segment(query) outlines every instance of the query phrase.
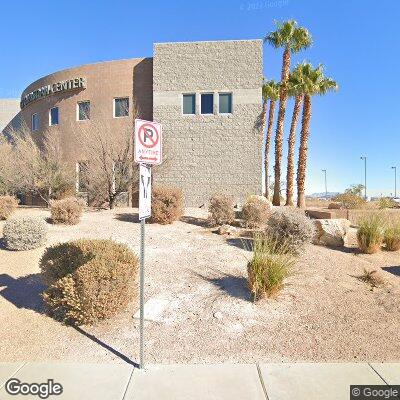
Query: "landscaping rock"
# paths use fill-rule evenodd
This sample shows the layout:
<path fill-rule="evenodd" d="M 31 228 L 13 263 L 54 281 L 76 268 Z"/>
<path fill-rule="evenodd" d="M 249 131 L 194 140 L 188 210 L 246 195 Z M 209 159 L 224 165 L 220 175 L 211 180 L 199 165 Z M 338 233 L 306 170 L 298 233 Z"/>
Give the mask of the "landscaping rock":
<path fill-rule="evenodd" d="M 234 236 L 232 235 L 237 235 L 240 233 L 240 229 L 237 228 L 230 225 L 225 224 L 218 227 L 218 228 L 216 231 L 217 234 L 222 235 L 229 235 Z"/>
<path fill-rule="evenodd" d="M 346 219 L 320 219 L 314 221 L 316 229 L 316 234 L 313 240 L 314 244 L 324 245 L 330 247 L 339 247 L 343 246 L 346 242 L 347 237 L 350 225 L 350 221 Z"/>

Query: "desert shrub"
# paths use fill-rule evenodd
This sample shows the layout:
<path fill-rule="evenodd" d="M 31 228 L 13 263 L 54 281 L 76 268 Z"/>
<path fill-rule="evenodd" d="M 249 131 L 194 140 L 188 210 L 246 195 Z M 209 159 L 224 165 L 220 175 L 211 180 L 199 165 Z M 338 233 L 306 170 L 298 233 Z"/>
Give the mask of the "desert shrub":
<path fill-rule="evenodd" d="M 258 228 L 266 223 L 268 219 L 271 207 L 269 200 L 262 196 L 250 196 L 246 201 L 243 206 L 241 216 L 245 223 L 248 228 Z"/>
<path fill-rule="evenodd" d="M 375 253 L 379 250 L 382 244 L 384 235 L 385 227 L 385 222 L 380 214 L 371 214 L 361 218 L 358 222 L 358 226 L 357 237 L 358 243 L 360 250 L 364 253 L 370 254 Z"/>
<path fill-rule="evenodd" d="M 398 206 L 398 205 L 395 200 L 389 197 L 382 197 L 379 199 L 378 206 L 380 209 L 391 208 L 397 208 Z"/>
<path fill-rule="evenodd" d="M 386 247 L 386 250 L 391 251 L 396 251 L 400 250 L 400 222 L 398 221 L 391 223 L 390 226 L 386 227 L 384 234 L 383 241 Z"/>
<path fill-rule="evenodd" d="M 372 288 L 381 286 L 385 284 L 385 280 L 381 273 L 380 273 L 376 270 L 371 270 L 364 268 L 363 274 L 359 277 L 360 279 L 370 285 Z"/>
<path fill-rule="evenodd" d="M 311 219 L 306 216 L 302 211 L 296 209 L 284 207 L 286 208 L 280 208 L 274 211 L 269 218 L 267 224 L 267 233 L 275 238 L 279 241 L 286 243 L 288 249 L 291 253 L 296 254 L 300 252 L 306 243 L 310 243 L 315 235 L 315 227 Z"/>
<path fill-rule="evenodd" d="M 67 198 L 51 202 L 51 218 L 53 223 L 57 224 L 61 224 L 74 225 L 79 223 L 83 210 L 85 205 L 83 200 L 72 197 L 67 197 Z"/>
<path fill-rule="evenodd" d="M 18 206 L 18 201 L 15 197 L 7 195 L 5 196 L 0 196 L 0 220 L 6 220 L 15 210 Z"/>
<path fill-rule="evenodd" d="M 229 196 L 225 195 L 215 195 L 210 198 L 209 211 L 210 215 L 209 216 L 209 222 L 213 225 L 218 225 L 229 224 L 233 222 L 235 218 L 235 213 L 234 209 L 233 198 Z"/>
<path fill-rule="evenodd" d="M 155 186 L 152 190 L 152 204 L 151 202 L 152 212 L 151 221 L 156 223 L 165 224 L 170 224 L 179 219 L 183 216 L 184 211 L 183 200 L 183 194 L 181 189 L 175 187 L 167 186 Z"/>
<path fill-rule="evenodd" d="M 273 297 L 281 290 L 284 284 L 284 280 L 291 272 L 295 260 L 289 251 L 289 244 L 269 235 L 255 235 L 253 245 L 253 257 L 247 266 L 249 288 L 255 301 L 263 297 Z"/>
<path fill-rule="evenodd" d="M 82 239 L 65 243 L 58 244 L 47 248 L 40 261 L 40 265 L 43 281 L 47 286 L 44 292 L 43 297 L 49 313 L 52 317 L 65 323 L 74 325 L 89 324 L 112 316 L 126 307 L 129 302 L 137 298 L 137 283 L 138 259 L 134 253 L 125 245 L 108 240 L 96 240 Z"/>
<path fill-rule="evenodd" d="M 7 248 L 11 250 L 27 250 L 37 248 L 43 245 L 46 241 L 47 229 L 45 222 L 41 219 L 29 217 L 20 217 L 18 218 L 12 218 L 7 220 L 3 229 L 3 237 Z"/>
<path fill-rule="evenodd" d="M 346 209 L 353 209 L 362 208 L 365 204 L 366 202 L 364 198 L 357 194 L 347 192 L 340 194 L 333 198 L 334 201 L 337 202 L 341 203 L 342 207 Z"/>

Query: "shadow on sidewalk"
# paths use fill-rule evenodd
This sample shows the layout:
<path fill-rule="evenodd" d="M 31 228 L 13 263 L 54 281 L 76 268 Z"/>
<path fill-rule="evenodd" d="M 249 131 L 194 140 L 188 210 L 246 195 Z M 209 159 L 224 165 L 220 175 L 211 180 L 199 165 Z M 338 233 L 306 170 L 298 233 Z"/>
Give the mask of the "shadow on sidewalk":
<path fill-rule="evenodd" d="M 131 360 L 126 356 L 120 352 L 109 345 L 105 343 L 93 335 L 87 332 L 78 326 L 73 326 L 73 327 L 76 331 L 90 339 L 94 342 L 115 355 L 127 363 L 135 367 L 135 368 L 139 368 L 139 364 Z"/>
<path fill-rule="evenodd" d="M 41 294 L 45 288 L 44 284 L 42 282 L 40 273 L 37 273 L 15 278 L 7 274 L 0 274 L 0 287 L 4 287 L 0 291 L 0 295 L 6 300 L 12 303 L 18 308 L 30 309 L 39 313 L 44 313 L 43 301 Z"/>

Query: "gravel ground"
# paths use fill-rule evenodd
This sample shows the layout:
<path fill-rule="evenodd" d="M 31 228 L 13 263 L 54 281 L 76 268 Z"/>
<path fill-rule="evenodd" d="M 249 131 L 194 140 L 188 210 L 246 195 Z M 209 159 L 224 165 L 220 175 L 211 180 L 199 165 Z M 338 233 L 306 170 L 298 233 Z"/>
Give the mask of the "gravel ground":
<path fill-rule="evenodd" d="M 241 240 L 222 237 L 201 226 L 201 220 L 205 215 L 201 210 L 189 209 L 183 222 L 177 222 L 170 226 L 146 225 L 146 298 L 153 306 L 145 324 L 146 350 L 146 361 L 150 363 L 316 361 L 400 361 L 400 270 L 399 253 L 382 252 L 374 255 L 359 255 L 353 245 L 337 251 L 310 244 L 299 260 L 294 273 L 288 280 L 287 285 L 276 300 L 264 300 L 256 304 L 251 303 L 246 285 L 246 265 L 250 254 L 242 248 Z M 92 362 L 123 362 L 127 360 L 138 361 L 138 319 L 131 316 L 137 311 L 138 303 L 132 303 L 127 311 L 95 326 L 77 329 L 60 324 L 44 314 L 40 294 L 43 289 L 40 279 L 38 262 L 44 248 L 22 252 L 11 252 L 0 248 L 0 361 L 33 361 L 50 360 Z M 49 226 L 48 244 L 82 237 L 109 238 L 126 243 L 135 251 L 139 251 L 139 225 L 135 220 L 133 209 L 118 209 L 114 211 L 94 211 L 85 213 L 80 224 L 76 226 Z M 372 289 L 358 278 L 365 268 L 381 270 L 387 282 L 386 287 Z M 48 211 L 41 209 L 19 209 L 17 213 L 49 217 Z"/>

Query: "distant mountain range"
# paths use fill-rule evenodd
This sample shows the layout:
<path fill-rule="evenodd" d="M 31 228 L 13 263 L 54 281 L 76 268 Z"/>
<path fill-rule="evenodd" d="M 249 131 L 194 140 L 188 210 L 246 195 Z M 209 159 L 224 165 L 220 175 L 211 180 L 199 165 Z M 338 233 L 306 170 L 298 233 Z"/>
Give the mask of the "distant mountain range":
<path fill-rule="evenodd" d="M 329 199 L 334 197 L 338 195 L 340 193 L 338 192 L 330 192 L 324 193 L 326 192 L 323 192 L 319 193 L 314 193 L 310 195 L 307 195 L 308 198 L 325 198 L 325 197 L 329 198 Z"/>

